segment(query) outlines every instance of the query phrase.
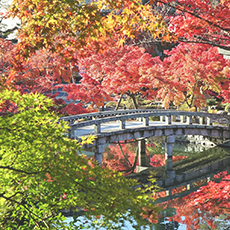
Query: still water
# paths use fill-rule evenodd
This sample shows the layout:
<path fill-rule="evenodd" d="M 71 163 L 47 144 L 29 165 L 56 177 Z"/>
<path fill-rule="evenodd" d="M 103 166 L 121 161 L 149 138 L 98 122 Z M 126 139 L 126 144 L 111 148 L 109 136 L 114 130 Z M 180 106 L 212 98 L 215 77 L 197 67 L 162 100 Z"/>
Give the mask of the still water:
<path fill-rule="evenodd" d="M 198 144 L 182 143 L 183 142 L 174 144 L 174 153 L 173 166 L 176 174 L 191 173 L 195 170 L 209 167 L 211 171 L 201 177 L 185 182 L 178 186 L 167 188 L 156 195 L 158 204 L 161 209 L 158 219 L 158 223 L 152 223 L 145 226 L 140 226 L 139 230 L 161 230 L 165 229 L 172 230 L 176 229 L 180 230 L 195 229 L 211 229 L 230 230 L 230 175 L 230 166 L 229 162 L 230 152 L 230 148 L 212 147 L 206 147 Z M 128 144 L 112 144 L 107 147 L 103 159 L 105 166 L 110 167 L 116 170 L 127 170 L 135 161 L 137 146 L 136 141 Z M 148 161 L 153 171 L 155 170 L 158 177 L 164 177 L 165 162 L 164 159 L 164 144 L 154 142 L 150 140 L 147 143 L 147 149 Z M 125 226 L 122 230 L 133 230 L 132 224 L 126 221 Z M 87 227 L 87 221 L 83 215 L 78 218 Z M 67 223 L 71 221 L 72 217 L 67 217 Z M 123 158 L 125 154 L 126 159 Z M 129 164 L 126 163 L 128 159 Z M 99 228 L 103 230 L 104 228 Z"/>

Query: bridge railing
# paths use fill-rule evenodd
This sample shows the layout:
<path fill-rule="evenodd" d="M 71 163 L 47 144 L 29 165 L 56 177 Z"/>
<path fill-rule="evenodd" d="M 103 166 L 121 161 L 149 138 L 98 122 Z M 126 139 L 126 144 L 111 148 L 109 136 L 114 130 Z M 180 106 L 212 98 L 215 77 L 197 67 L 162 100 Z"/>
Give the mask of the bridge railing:
<path fill-rule="evenodd" d="M 124 110 L 108 111 L 96 112 L 92 113 L 88 113 L 76 115 L 68 116 L 60 118 L 60 120 L 62 120 L 69 121 L 71 125 L 72 124 L 82 119 L 86 120 L 90 120 L 95 119 L 109 117 L 121 115 L 125 115 L 143 113 L 149 113 L 155 111 L 155 110 L 149 109 L 131 109 L 129 110 Z M 157 110 L 158 111 L 164 111 L 162 112 L 168 111 L 172 111 L 170 110 L 165 110 L 161 109 L 163 110 Z"/>
<path fill-rule="evenodd" d="M 198 124 L 203 125 L 207 125 L 211 126 L 215 123 L 213 121 L 217 122 L 221 119 L 225 119 L 225 125 L 229 130 L 230 124 L 230 116 L 221 114 L 214 114 L 202 112 L 189 112 L 185 111 L 165 110 L 140 109 L 138 110 L 128 110 L 110 111 L 77 115 L 59 118 L 62 120 L 69 121 L 70 125 L 70 137 L 74 137 L 74 132 L 79 128 L 87 126 L 94 125 L 94 133 L 97 134 L 101 133 L 101 125 L 109 122 L 118 121 L 120 129 L 126 129 L 126 121 L 128 120 L 141 119 L 143 122 L 143 126 L 149 126 L 150 119 L 153 117 L 160 117 L 159 121 L 160 120 L 163 124 L 170 125 L 177 120 L 177 124 L 178 123 L 182 123 L 189 125 Z M 179 122 L 178 121 L 179 117 Z"/>

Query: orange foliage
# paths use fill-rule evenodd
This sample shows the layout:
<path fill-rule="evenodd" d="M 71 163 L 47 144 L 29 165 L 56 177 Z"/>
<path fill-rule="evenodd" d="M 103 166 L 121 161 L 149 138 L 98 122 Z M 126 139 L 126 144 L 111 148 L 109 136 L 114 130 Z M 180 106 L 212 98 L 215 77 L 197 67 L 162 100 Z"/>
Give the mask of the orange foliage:
<path fill-rule="evenodd" d="M 165 159 L 165 155 L 160 154 L 157 154 L 153 155 L 150 159 L 150 165 L 153 167 L 160 167 L 165 165 L 166 163 Z M 173 162 L 175 162 L 181 160 L 185 158 L 187 158 L 187 156 L 173 156 L 172 158 Z"/>
<path fill-rule="evenodd" d="M 128 144 L 121 144 L 121 147 L 125 156 L 127 157 L 128 161 L 125 159 L 120 150 L 118 145 L 109 145 L 109 152 L 108 150 L 105 154 L 104 152 L 103 164 L 103 167 L 107 167 L 113 170 L 118 171 L 130 171 L 135 160 L 136 153 L 132 150 L 133 145 L 129 146 Z"/>
<path fill-rule="evenodd" d="M 222 82 L 229 82 L 230 76 L 226 69 L 229 69 L 229 61 L 223 58 L 223 56 L 219 54 L 217 48 L 208 45 L 188 44 L 181 44 L 169 52 L 164 52 L 169 56 L 162 61 L 157 67 L 157 71 L 156 66 L 150 67 L 146 72 L 145 76 L 143 77 L 150 78 L 155 87 L 159 89 L 156 97 L 162 99 L 164 107 L 168 108 L 171 101 L 177 106 L 183 103 L 187 104 L 189 108 L 195 107 L 200 108 L 206 106 L 204 94 L 205 90 L 211 90 L 220 94 Z M 156 71 L 158 76 L 156 78 Z"/>
<path fill-rule="evenodd" d="M 75 100 L 81 100 L 87 103 L 91 102 L 97 106 L 103 106 L 106 101 L 110 101 L 115 99 L 111 95 L 118 97 L 121 95 L 126 94 L 130 96 L 142 93 L 142 96 L 153 97 L 156 93 L 153 89 L 153 83 L 151 79 L 143 77 L 143 75 L 148 68 L 153 67 L 158 59 L 153 59 L 150 54 L 145 53 L 145 49 L 132 46 L 114 47 L 108 47 L 103 53 L 94 53 L 87 57 L 81 58 L 79 61 L 79 66 L 81 77 L 82 75 L 81 85 L 72 84 L 64 87 L 64 90 L 68 92 L 69 96 L 67 98 Z"/>

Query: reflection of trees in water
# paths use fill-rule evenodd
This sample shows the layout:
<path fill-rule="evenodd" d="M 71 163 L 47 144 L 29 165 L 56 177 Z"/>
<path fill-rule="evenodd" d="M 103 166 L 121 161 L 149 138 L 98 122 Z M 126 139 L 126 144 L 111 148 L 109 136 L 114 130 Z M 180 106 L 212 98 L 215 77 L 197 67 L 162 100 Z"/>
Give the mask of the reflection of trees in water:
<path fill-rule="evenodd" d="M 134 142 L 128 144 L 126 143 L 120 143 L 112 145 L 110 145 L 104 154 L 103 161 L 103 167 L 107 167 L 112 169 L 116 171 L 133 172 L 135 172 L 135 166 L 138 165 L 137 155 L 138 153 L 138 148 L 136 143 Z M 161 145 L 150 142 L 146 144 L 146 154 L 148 159 L 147 161 L 149 162 L 149 166 L 156 167 L 160 167 L 165 165 L 166 163 L 165 159 L 165 155 L 162 151 L 162 149 Z M 188 156 L 173 156 L 173 162 L 174 162 L 178 161 L 187 157 Z"/>
<path fill-rule="evenodd" d="M 135 171 L 135 167 L 136 163 L 138 166 L 137 157 L 137 147 L 135 143 L 128 143 L 130 144 L 122 143 L 118 143 L 120 144 L 113 145 L 109 145 L 109 146 L 104 154 L 103 159 L 103 167 L 107 167 L 116 171 L 131 172 Z"/>
<path fill-rule="evenodd" d="M 180 152 L 193 153 L 202 152 L 210 149 L 213 147 L 207 146 L 206 146 L 199 144 L 189 143 L 181 142 L 179 143 L 175 143 L 174 146 L 174 152 Z"/>
<path fill-rule="evenodd" d="M 214 176 L 214 180 L 207 184 L 201 187 L 196 191 L 187 196 L 162 203 L 158 205 L 164 210 L 159 215 L 158 223 L 156 224 L 149 225 L 149 229 L 159 230 L 164 229 L 178 229 L 180 223 L 187 225 L 187 229 L 230 229 L 230 206 L 230 175 L 227 175 L 227 172 L 223 172 Z M 137 145 L 134 143 L 128 144 L 121 144 L 123 151 L 123 155 L 121 152 L 118 145 L 113 145 L 109 146 L 110 151 L 105 154 L 105 163 L 115 170 L 128 170 L 133 165 L 135 158 Z M 228 155 L 229 150 L 224 148 L 215 147 L 196 155 L 196 157 L 205 155 L 210 156 L 215 155 L 219 156 L 219 161 L 224 155 Z M 162 152 L 162 146 L 151 143 L 147 143 L 147 154 L 152 157 Z M 183 189 L 183 185 L 181 188 L 175 188 L 174 190 Z M 127 159 L 124 158 L 124 153 Z"/>
<path fill-rule="evenodd" d="M 164 203 L 158 204 L 162 207 L 173 207 L 176 211 L 176 215 L 168 215 L 168 219 L 175 222 L 182 223 L 187 225 L 187 229 L 230 229 L 230 222 L 227 220 L 230 220 L 230 175 L 227 175 L 226 171 L 215 175 L 213 180 L 206 185 L 201 187 L 196 191 L 184 197 L 171 200 Z"/>
<path fill-rule="evenodd" d="M 212 163 L 228 156 L 230 151 L 226 148 L 217 147 L 211 148 L 202 152 L 186 152 L 189 148 L 193 146 L 192 144 L 186 144 L 182 145 L 181 144 L 182 150 L 180 150 L 178 144 L 173 152 L 173 166 L 177 173 L 184 172 L 191 170 L 195 167 L 202 167 L 210 163 Z M 138 151 L 137 142 L 133 141 L 135 142 L 127 143 L 121 142 L 118 144 L 109 145 L 104 154 L 103 163 L 104 167 L 108 167 L 117 171 L 128 171 L 132 172 L 135 166 L 138 165 L 137 156 Z M 149 165 L 153 167 L 160 167 L 165 165 L 165 151 L 161 144 L 152 142 L 147 139 L 146 146 L 146 151 L 147 161 Z"/>
<path fill-rule="evenodd" d="M 195 154 L 199 154 L 201 152 L 211 153 L 211 154 L 218 151 L 219 152 L 225 152 L 230 153 L 230 149 L 229 148 L 221 147 L 215 146 L 217 147 L 203 146 L 201 144 L 189 143 L 175 143 L 173 146 L 173 151 L 175 155 L 179 154 L 183 154 L 183 155 L 187 154 L 188 155 Z"/>

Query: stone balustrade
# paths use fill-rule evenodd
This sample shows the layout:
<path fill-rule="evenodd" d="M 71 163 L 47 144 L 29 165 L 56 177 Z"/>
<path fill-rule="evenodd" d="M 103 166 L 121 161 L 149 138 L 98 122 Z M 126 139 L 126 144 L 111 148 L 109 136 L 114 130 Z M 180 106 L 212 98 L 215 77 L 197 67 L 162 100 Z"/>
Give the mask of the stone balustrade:
<path fill-rule="evenodd" d="M 171 110 L 161 110 L 143 109 L 131 109 L 129 110 L 125 110 L 107 111 L 100 112 L 88 113 L 82 114 L 69 116 L 60 118 L 60 120 L 64 120 L 69 122 L 72 123 L 76 122 L 77 121 L 82 119 L 86 120 L 90 120 L 95 119 L 109 117 L 123 115 L 135 114 L 142 113 L 149 113 L 155 111 L 159 111 L 157 112 L 164 111 L 162 112 L 169 111 Z"/>
<path fill-rule="evenodd" d="M 126 128 L 126 121 L 130 120 L 141 119 L 143 122 L 143 126 L 149 126 L 149 122 L 151 118 L 159 117 L 159 120 L 167 125 L 171 125 L 172 122 L 188 124 L 189 125 L 197 124 L 213 126 L 213 121 L 217 121 L 220 119 L 226 119 L 226 125 L 229 129 L 230 121 L 230 116 L 222 114 L 214 114 L 202 112 L 189 112 L 185 111 L 165 110 L 159 110 L 141 109 L 137 110 L 128 110 L 110 111 L 77 115 L 59 118 L 70 122 L 71 131 L 72 133 L 79 128 L 87 126 L 95 125 L 94 134 L 98 134 L 101 133 L 101 125 L 109 122 L 118 121 L 120 125 L 120 129 L 122 130 Z"/>

